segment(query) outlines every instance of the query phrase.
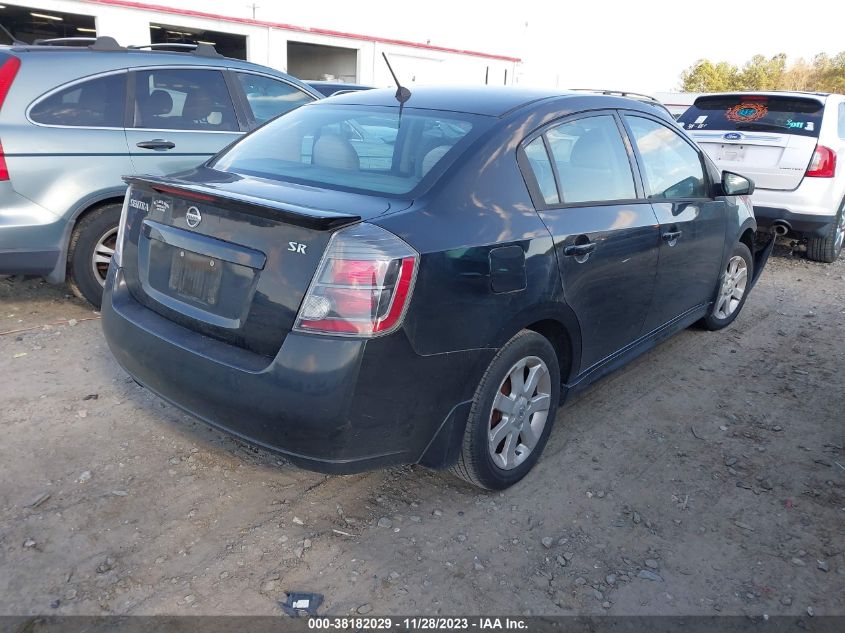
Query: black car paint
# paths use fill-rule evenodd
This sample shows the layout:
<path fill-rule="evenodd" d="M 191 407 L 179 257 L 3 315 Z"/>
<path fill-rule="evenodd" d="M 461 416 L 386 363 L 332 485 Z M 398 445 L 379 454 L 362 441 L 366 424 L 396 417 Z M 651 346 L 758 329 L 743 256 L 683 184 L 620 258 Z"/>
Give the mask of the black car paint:
<path fill-rule="evenodd" d="M 432 169 L 431 186 L 412 199 L 379 197 L 366 214 L 351 203 L 355 194 L 258 181 L 204 167 L 166 181 L 173 186 L 213 192 L 223 205 L 227 197 L 249 195 L 296 206 L 306 225 L 313 208 L 353 212 L 401 237 L 421 254 L 414 293 L 402 327 L 390 336 L 365 340 L 289 332 L 303 294 L 262 291 L 256 328 L 279 326 L 256 350 L 222 331 L 189 325 L 177 314 L 147 309 L 120 269 L 110 270 L 103 310 L 103 326 L 114 355 L 137 381 L 210 424 L 287 455 L 299 465 L 327 472 L 352 472 L 395 463 L 419 462 L 432 466 L 447 466 L 455 461 L 471 401 L 481 376 L 498 349 L 522 328 L 533 328 L 550 337 L 559 353 L 565 398 L 704 316 L 715 297 L 719 279 L 734 244 L 741 239 L 752 246 L 756 224 L 749 207 L 719 196 L 719 173 L 707 162 L 713 199 L 654 204 L 643 198 L 641 176 L 635 171 L 638 199 L 617 204 L 537 210 L 532 198 L 532 179 L 517 164 L 521 144 L 548 123 L 593 110 L 635 112 L 674 125 L 670 118 L 652 106 L 618 97 L 461 89 L 416 93 L 406 106 L 475 112 L 499 119 L 450 165 Z M 685 271 L 660 234 L 668 228 L 657 219 L 684 227 L 683 237 L 702 237 L 702 243 L 689 245 L 688 258 L 713 249 L 715 258 Z M 282 251 L 262 275 L 284 275 L 298 267 L 310 276 L 317 265 Z M 335 103 L 371 103 L 394 107 L 380 90 L 334 97 Z M 598 246 L 583 264 L 564 254 L 565 246 L 587 239 Z M 272 219 L 250 220 L 250 247 L 260 251 L 273 249 L 260 236 Z M 318 255 L 331 232 L 311 229 L 299 238 Z M 676 300 L 674 315 L 653 307 L 653 294 Z M 709 294 L 704 282 L 690 284 L 690 277 L 707 269 L 712 275 Z M 620 213 L 635 215 L 634 228 L 615 229 Z M 128 232 L 139 231 L 143 214 L 131 209 Z M 715 239 L 712 215 L 725 214 L 721 239 Z M 756 281 L 770 249 L 756 252 Z M 285 242 L 295 223 L 275 226 Z M 703 218 L 702 236 L 686 226 Z M 630 255 L 640 266 L 619 264 Z M 138 255 L 129 246 L 123 261 Z"/>

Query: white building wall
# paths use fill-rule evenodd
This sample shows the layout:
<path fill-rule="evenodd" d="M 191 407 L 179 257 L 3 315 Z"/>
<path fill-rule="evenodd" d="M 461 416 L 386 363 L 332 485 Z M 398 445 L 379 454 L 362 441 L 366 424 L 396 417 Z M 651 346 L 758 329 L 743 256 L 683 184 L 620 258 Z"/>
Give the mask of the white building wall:
<path fill-rule="evenodd" d="M 386 52 L 402 84 L 484 84 L 486 72 L 489 66 L 489 84 L 502 85 L 507 70 L 507 84 L 513 84 L 518 64 L 511 61 L 420 47 L 404 46 L 361 39 L 288 30 L 267 26 L 194 16 L 181 15 L 149 9 L 112 6 L 78 0 L 22 0 L 14 3 L 47 11 L 51 10 L 95 16 L 98 34 L 112 36 L 122 45 L 141 45 L 150 43 L 149 23 L 155 23 L 219 31 L 247 36 L 247 60 L 287 72 L 287 40 L 357 49 L 357 83 L 384 87 L 393 86 L 394 82 L 381 57 L 381 52 Z M 158 4 L 179 7 L 178 0 L 167 3 L 162 0 L 156 0 Z M 209 6 L 208 11 L 214 11 L 214 6 Z"/>

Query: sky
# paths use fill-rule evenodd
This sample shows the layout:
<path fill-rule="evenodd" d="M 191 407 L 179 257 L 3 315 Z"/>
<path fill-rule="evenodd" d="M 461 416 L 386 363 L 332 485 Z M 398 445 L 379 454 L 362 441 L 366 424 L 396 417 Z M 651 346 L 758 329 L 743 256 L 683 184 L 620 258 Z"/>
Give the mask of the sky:
<path fill-rule="evenodd" d="M 367 34 L 520 57 L 524 60 L 517 75 L 520 83 L 528 86 L 598 88 L 650 92 L 678 89 L 681 72 L 702 57 L 741 64 L 757 53 L 770 56 L 783 52 L 791 58 L 811 58 L 820 51 L 832 54 L 845 50 L 845 0 L 816 0 L 809 2 L 774 0 L 692 1 L 638 0 L 513 0 L 509 1 L 433 0 L 412 3 L 405 0 L 317 0 L 304 1 L 255 0 L 255 18 Z M 253 2 L 242 0 L 184 0 L 181 6 L 251 18 Z"/>

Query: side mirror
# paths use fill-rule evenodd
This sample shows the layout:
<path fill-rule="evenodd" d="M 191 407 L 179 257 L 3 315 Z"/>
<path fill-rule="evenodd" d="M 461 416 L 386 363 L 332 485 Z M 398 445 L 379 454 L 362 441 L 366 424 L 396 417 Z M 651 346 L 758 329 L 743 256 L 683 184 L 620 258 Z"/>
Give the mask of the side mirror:
<path fill-rule="evenodd" d="M 750 195 L 754 192 L 755 186 L 753 181 L 745 177 L 735 173 L 723 171 L 721 183 L 724 195 L 729 196 Z"/>

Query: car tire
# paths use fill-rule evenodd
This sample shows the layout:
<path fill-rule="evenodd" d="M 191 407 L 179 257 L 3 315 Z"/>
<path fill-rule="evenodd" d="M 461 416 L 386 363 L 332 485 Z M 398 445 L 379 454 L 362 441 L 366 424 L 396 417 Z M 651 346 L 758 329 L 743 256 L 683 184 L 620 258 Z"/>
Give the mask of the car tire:
<path fill-rule="evenodd" d="M 748 296 L 753 275 L 753 259 L 750 249 L 743 243 L 739 242 L 735 245 L 726 265 L 720 276 L 715 300 L 708 314 L 701 322 L 704 328 L 712 331 L 719 330 L 728 326 L 736 319 L 743 307 Z"/>
<path fill-rule="evenodd" d="M 68 254 L 68 283 L 74 294 L 86 300 L 99 309 L 101 304 L 105 278 L 113 251 L 122 207 L 118 202 L 100 206 L 86 213 L 77 223 L 72 234 Z"/>
<path fill-rule="evenodd" d="M 488 490 L 501 490 L 513 485 L 525 476 L 537 462 L 551 432 L 560 396 L 560 371 L 556 351 L 547 338 L 533 331 L 522 330 L 499 351 L 486 370 L 475 393 L 458 460 L 452 472 L 469 483 Z M 498 406 L 511 412 L 506 414 Z"/>
<path fill-rule="evenodd" d="M 822 237 L 815 235 L 808 236 L 807 251 L 807 258 L 813 261 L 825 263 L 832 263 L 836 261 L 840 255 L 843 249 L 843 242 L 845 242 L 845 200 L 844 198 L 826 234 Z"/>

